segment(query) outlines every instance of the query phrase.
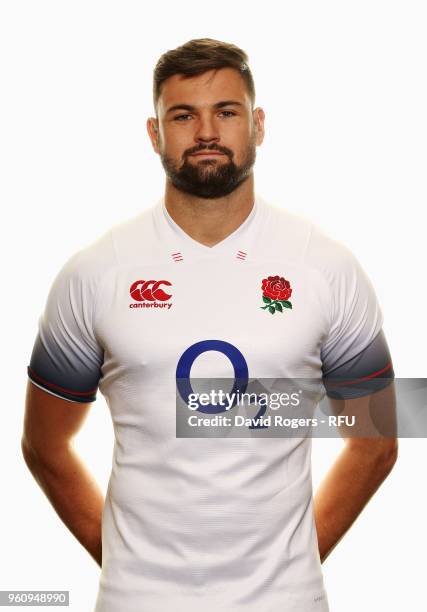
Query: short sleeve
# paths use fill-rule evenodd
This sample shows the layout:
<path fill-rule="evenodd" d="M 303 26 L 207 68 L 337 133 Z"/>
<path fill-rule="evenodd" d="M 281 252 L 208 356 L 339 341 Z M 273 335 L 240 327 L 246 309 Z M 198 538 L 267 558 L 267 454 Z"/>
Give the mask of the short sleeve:
<path fill-rule="evenodd" d="M 33 383 L 52 394 L 73 402 L 91 402 L 95 400 L 103 361 L 103 350 L 96 340 L 93 327 L 94 312 L 96 293 L 96 281 L 88 274 L 83 250 L 79 251 L 66 262 L 55 278 L 48 295 L 44 310 L 39 319 L 38 330 L 27 371 L 29 377 Z"/>
<path fill-rule="evenodd" d="M 314 264 L 324 277 L 327 294 L 325 301 L 326 318 L 329 322 L 327 330 L 322 341 L 320 354 L 322 365 L 323 380 L 328 397 L 352 398 L 366 395 L 386 386 L 393 380 L 394 374 L 390 353 L 383 330 L 383 314 L 371 281 L 355 256 L 347 247 L 320 234 L 314 231 L 310 254 Z"/>
<path fill-rule="evenodd" d="M 324 374 L 327 374 L 365 349 L 374 339 L 383 325 L 383 315 L 371 282 L 367 275 L 355 257 L 348 249 L 341 247 L 336 264 L 336 269 L 331 271 L 330 278 L 330 328 L 322 346 L 322 360 Z"/>

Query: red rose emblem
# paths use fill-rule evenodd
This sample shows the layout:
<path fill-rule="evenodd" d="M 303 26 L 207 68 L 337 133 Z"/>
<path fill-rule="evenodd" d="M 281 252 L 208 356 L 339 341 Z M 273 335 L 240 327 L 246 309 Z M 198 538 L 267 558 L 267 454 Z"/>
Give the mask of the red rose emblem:
<path fill-rule="evenodd" d="M 262 279 L 262 287 L 263 295 L 273 300 L 288 300 L 292 293 L 292 289 L 289 281 L 282 277 L 277 276 L 270 276 L 266 279 Z"/>
<path fill-rule="evenodd" d="M 274 276 L 269 276 L 262 280 L 262 299 L 265 304 L 259 308 L 266 310 L 272 314 L 276 312 L 283 312 L 283 309 L 292 309 L 292 304 L 289 300 L 292 293 L 292 289 L 288 280 L 281 276 L 278 275 Z"/>

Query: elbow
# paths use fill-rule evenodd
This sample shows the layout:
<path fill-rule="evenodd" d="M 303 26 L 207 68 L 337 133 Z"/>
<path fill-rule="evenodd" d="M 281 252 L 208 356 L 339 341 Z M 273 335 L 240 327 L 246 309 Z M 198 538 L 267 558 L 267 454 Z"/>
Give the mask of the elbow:
<path fill-rule="evenodd" d="M 386 475 L 393 469 L 398 457 L 398 438 L 366 438 L 362 439 L 358 438 L 348 439 L 349 446 L 354 452 L 358 453 L 362 460 L 366 461 L 373 468 Z"/>
<path fill-rule="evenodd" d="M 33 471 L 37 462 L 37 454 L 35 450 L 32 446 L 28 439 L 24 434 L 21 440 L 21 450 L 23 458 L 28 468 Z"/>
<path fill-rule="evenodd" d="M 40 470 L 44 465 L 49 463 L 49 459 L 48 452 L 47 448 L 43 448 L 39 447 L 32 443 L 30 439 L 24 434 L 21 440 L 21 450 L 23 458 L 26 464 L 30 471 L 34 474 Z"/>
<path fill-rule="evenodd" d="M 392 466 L 395 464 L 398 458 L 398 454 L 399 446 L 397 438 L 393 440 L 393 444 L 392 448 L 390 452 L 390 456 L 392 464 Z"/>
<path fill-rule="evenodd" d="M 24 433 L 21 439 L 21 450 L 23 458 L 30 472 L 37 478 L 38 475 L 46 472 L 53 473 L 57 473 L 61 472 L 66 462 L 70 455 L 71 449 L 70 444 L 66 442 L 53 445 L 45 441 L 35 441 L 30 437 Z"/>
<path fill-rule="evenodd" d="M 398 441 L 396 437 L 392 439 L 387 439 L 382 443 L 382 447 L 379 454 L 378 461 L 387 475 L 393 468 L 397 461 L 398 457 Z"/>

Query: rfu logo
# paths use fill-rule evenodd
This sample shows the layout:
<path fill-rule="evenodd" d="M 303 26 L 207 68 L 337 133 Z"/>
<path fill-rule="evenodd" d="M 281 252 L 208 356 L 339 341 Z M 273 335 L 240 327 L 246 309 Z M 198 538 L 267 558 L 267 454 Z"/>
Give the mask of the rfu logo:
<path fill-rule="evenodd" d="M 145 308 L 150 307 L 171 309 L 172 303 L 165 303 L 173 296 L 165 291 L 160 287 L 165 286 L 171 286 L 172 284 L 166 280 L 136 280 L 130 287 L 130 295 L 137 303 L 131 303 L 129 308 Z"/>

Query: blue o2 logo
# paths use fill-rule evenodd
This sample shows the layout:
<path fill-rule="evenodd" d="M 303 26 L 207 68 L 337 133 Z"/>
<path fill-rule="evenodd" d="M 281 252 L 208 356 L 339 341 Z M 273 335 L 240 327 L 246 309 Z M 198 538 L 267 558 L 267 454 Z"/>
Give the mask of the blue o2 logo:
<path fill-rule="evenodd" d="M 232 405 L 236 404 L 238 392 L 244 393 L 247 387 L 249 375 L 247 363 L 242 353 L 234 346 L 227 342 L 219 340 L 203 340 L 192 345 L 184 351 L 178 362 L 176 371 L 177 387 L 181 397 L 186 404 L 188 404 L 190 394 L 194 393 L 190 380 L 190 374 L 192 366 L 196 358 L 207 351 L 216 351 L 225 355 L 230 361 L 234 370 L 234 384 L 231 393 L 236 393 L 236 398 Z M 208 404 L 208 405 L 199 407 L 197 411 L 207 414 L 213 414 L 225 412 L 225 408 L 217 405 Z"/>

